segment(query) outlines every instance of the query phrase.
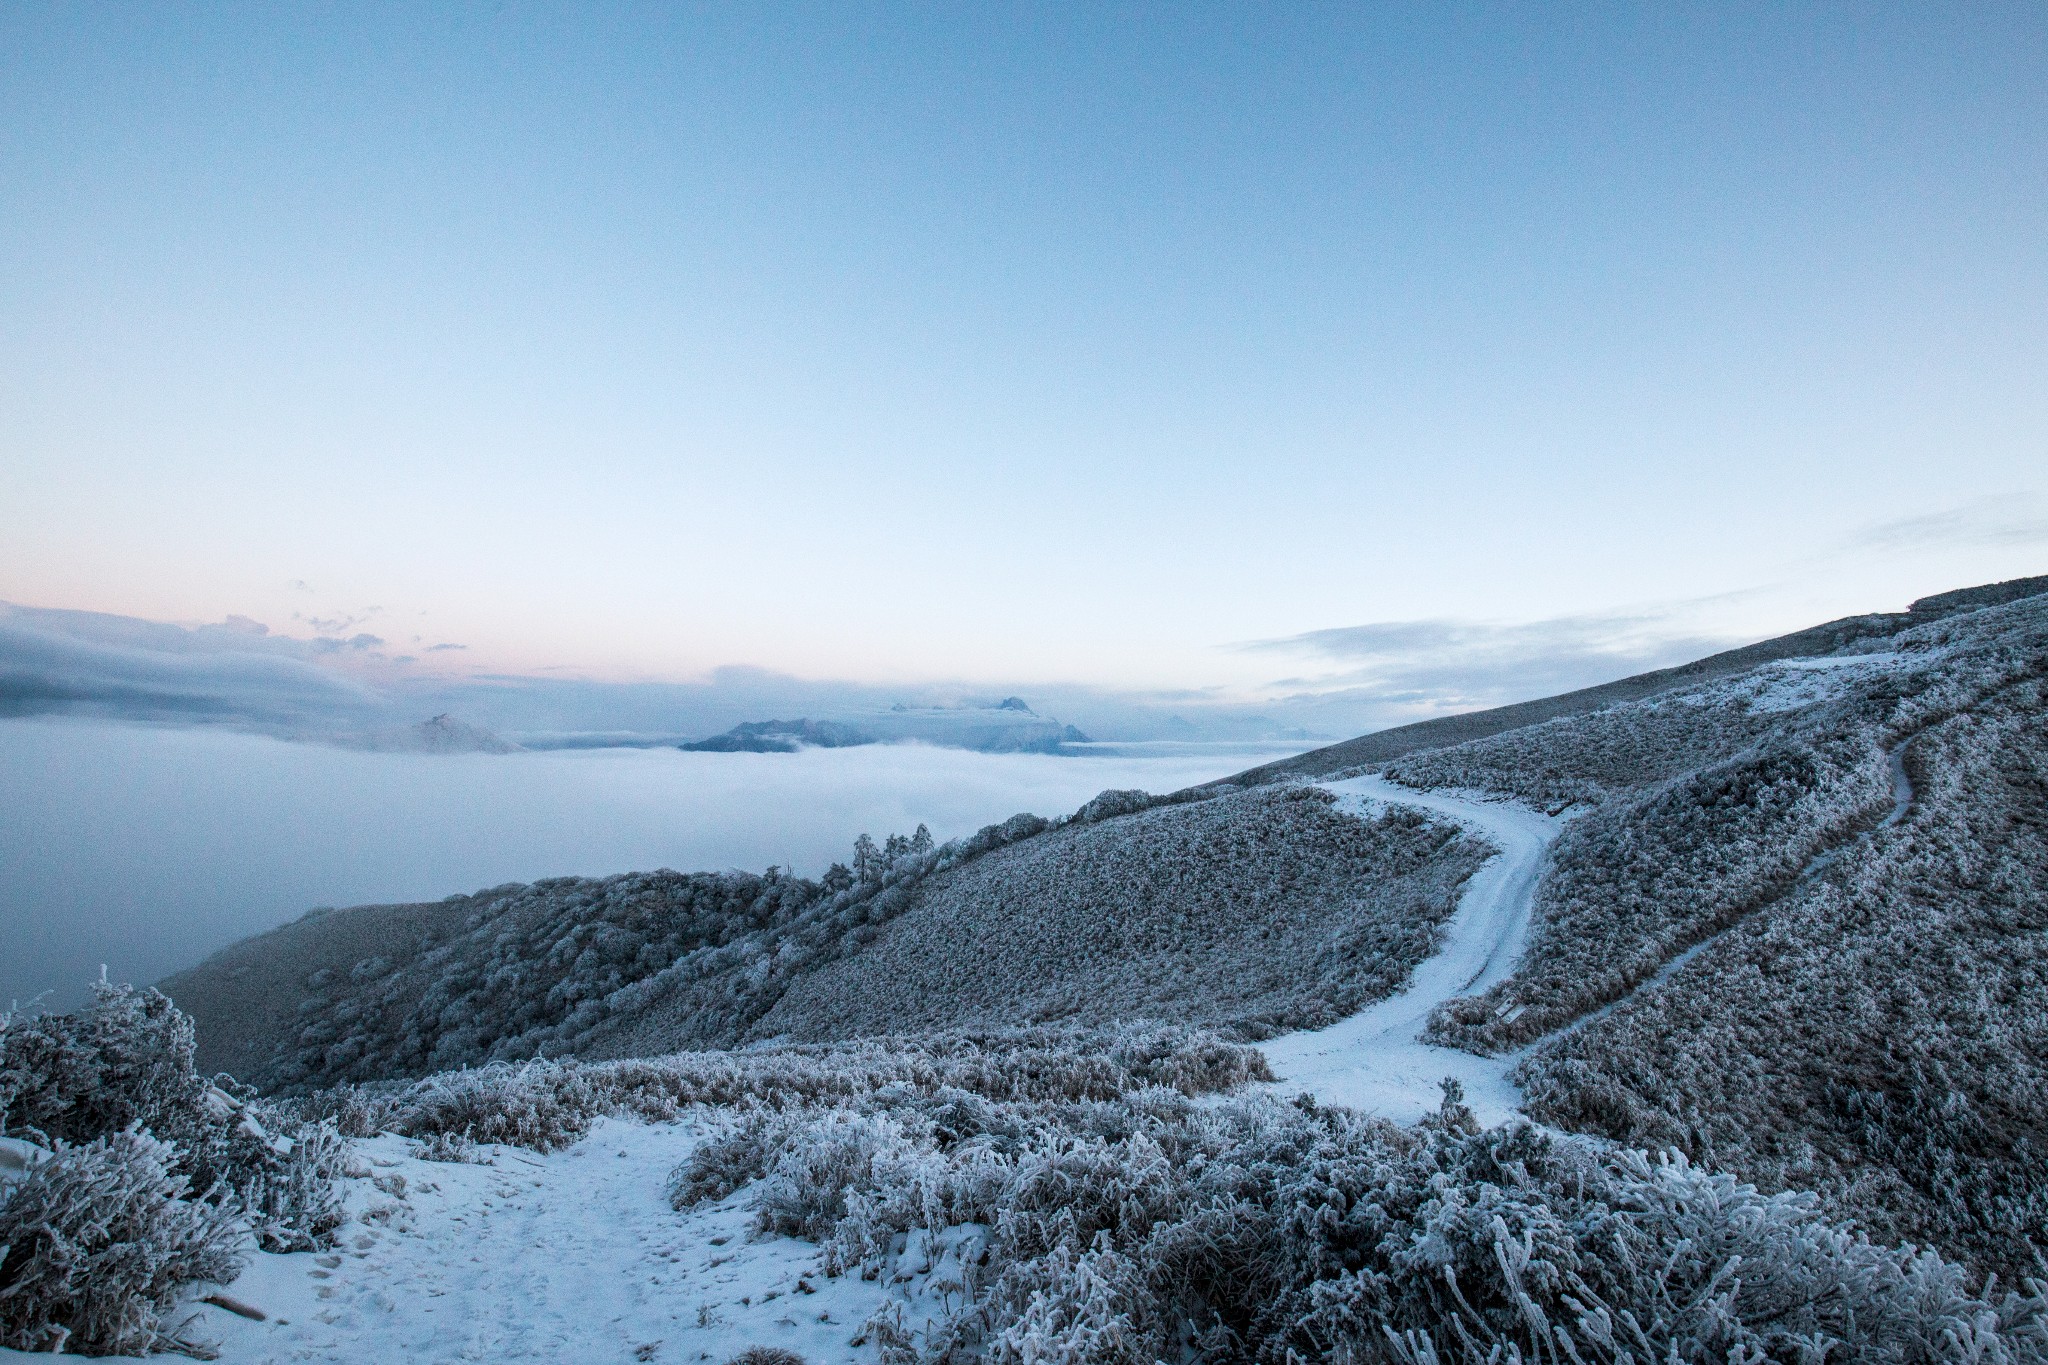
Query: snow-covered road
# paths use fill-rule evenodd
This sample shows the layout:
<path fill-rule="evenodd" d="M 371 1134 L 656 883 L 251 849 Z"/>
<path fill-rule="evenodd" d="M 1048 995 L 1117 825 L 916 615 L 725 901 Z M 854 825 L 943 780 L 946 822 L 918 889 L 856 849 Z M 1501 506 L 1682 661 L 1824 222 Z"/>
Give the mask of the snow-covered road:
<path fill-rule="evenodd" d="M 1416 791 L 1370 776 L 1324 784 L 1355 809 L 1385 803 L 1415 806 L 1449 817 L 1477 833 L 1500 851 L 1468 881 L 1458 907 L 1443 931 L 1439 952 L 1417 967 L 1404 991 L 1328 1028 L 1278 1037 L 1260 1045 L 1278 1076 L 1281 1093 L 1312 1093 L 1324 1102 L 1357 1106 L 1405 1123 L 1437 1108 L 1444 1077 L 1458 1078 L 1478 1119 L 1490 1124 L 1515 1114 L 1522 1098 L 1508 1076 L 1514 1057 L 1486 1058 L 1416 1040 L 1431 1011 L 1446 999 L 1484 991 L 1510 973 L 1526 942 L 1534 890 L 1549 846 L 1561 828 L 1560 820 L 1519 805 L 1438 791 Z"/>

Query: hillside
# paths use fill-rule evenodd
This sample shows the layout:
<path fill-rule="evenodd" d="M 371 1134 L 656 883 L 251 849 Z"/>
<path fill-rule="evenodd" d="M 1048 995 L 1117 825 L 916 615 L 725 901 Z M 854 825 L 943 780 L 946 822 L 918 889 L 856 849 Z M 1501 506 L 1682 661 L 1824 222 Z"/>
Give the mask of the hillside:
<path fill-rule="evenodd" d="M 778 875 L 649 873 L 503 887 L 435 904 L 322 912 L 231 947 L 162 986 L 199 1020 L 201 1062 L 273 1089 L 363 1081 L 531 1055 L 634 1056 L 783 1035 L 823 1039 L 920 1027 L 1155 1017 L 1216 1023 L 1249 1037 L 1333 1019 L 1391 991 L 1426 954 L 1462 883 L 1488 851 L 1450 825 L 1398 810 L 1370 820 L 1338 812 L 1314 789 L 1198 793 L 1200 800 L 1158 801 L 1141 793 L 1109 793 L 1056 823 L 1025 815 L 940 848 L 905 838 L 818 881 Z"/>
<path fill-rule="evenodd" d="M 1261 766 L 1226 780 L 1235 785 L 1253 785 L 1292 778 L 1313 777 L 1385 763 L 1408 754 L 1449 747 L 1557 719 L 1582 716 L 1608 706 L 1738 674 L 1778 660 L 1848 652 L 1911 627 L 1963 612 L 2048 592 L 2048 575 L 1950 591 L 1914 601 L 1905 612 L 1854 616 L 1724 652 L 1689 663 L 1551 697 L 1429 720 L 1379 731 Z"/>
<path fill-rule="evenodd" d="M 1398 809 L 1368 821 L 1339 812 L 1313 787 L 1243 794 L 1048 832 L 932 878 L 868 949 L 799 979 L 754 1027 L 754 1034 L 818 1040 L 886 1032 L 1061 1019 L 1176 1018 L 1256 1037 L 1333 1022 L 1394 990 L 1428 951 L 1462 884 L 1490 850 L 1449 825 Z"/>
<path fill-rule="evenodd" d="M 329 912 L 250 941 L 165 984 L 198 1017 L 203 1062 L 290 1090 L 540 1054 L 621 1057 L 755 1042 L 1142 1017 L 1205 1024 L 1240 1039 L 1323 1026 L 1393 995 L 1442 944 L 1448 915 L 1487 849 L 1468 829 L 1402 805 L 1331 805 L 1322 786 L 1369 774 L 1390 789 L 1487 795 L 1566 817 L 1529 896 L 1526 949 L 1476 996 L 1447 999 L 1427 1021 L 1429 1043 L 1499 1060 L 1529 1114 L 1560 1129 L 1683 1153 L 1771 1190 L 1807 1189 L 1885 1238 L 1921 1240 L 1982 1268 L 2024 1272 L 2048 1228 L 2040 1133 L 2048 1130 L 2048 1041 L 2039 1010 L 2048 964 L 2048 598 L 2042 578 L 1927 597 L 1901 613 L 1856 617 L 1606 687 L 1360 738 L 1168 799 L 1112 792 L 1059 821 L 1023 816 L 937 850 L 902 838 L 874 859 L 821 880 L 664 872 L 503 888 L 435 905 Z M 1274 1055 L 1307 1056 L 1302 1038 L 1297 1032 Z"/>
<path fill-rule="evenodd" d="M 1560 840 L 1536 901 L 1533 940 L 1517 972 L 1481 998 L 1449 1004 L 1432 1023 L 1437 1040 L 1489 1052 L 1525 1050 L 1516 1072 L 1535 1117 L 1636 1144 L 1673 1145 L 1774 1188 L 1814 1188 L 1885 1235 L 1923 1239 L 2012 1272 L 2028 1268 L 2027 1241 L 2048 1242 L 2042 1135 L 2048 1128 L 2048 1030 L 2039 1007 L 2048 983 L 2048 596 L 1910 625 L 1824 667 L 1769 668 L 1647 701 L 1396 761 L 1385 770 L 1399 781 L 1500 791 L 1540 802 L 1589 804 Z"/>

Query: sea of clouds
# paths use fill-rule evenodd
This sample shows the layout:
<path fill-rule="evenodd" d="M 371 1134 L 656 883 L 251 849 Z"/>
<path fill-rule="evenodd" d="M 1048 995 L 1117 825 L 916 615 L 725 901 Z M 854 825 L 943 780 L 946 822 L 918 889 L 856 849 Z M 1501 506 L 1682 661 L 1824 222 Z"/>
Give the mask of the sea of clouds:
<path fill-rule="evenodd" d="M 193 964 L 229 942 L 291 920 L 314 906 L 430 900 L 512 881 L 667 867 L 684 870 L 785 866 L 810 875 L 847 856 L 858 833 L 910 832 L 921 821 L 942 841 L 1021 811 L 1067 813 L 1106 787 L 1176 790 L 1300 750 L 1308 745 L 1159 744 L 1097 747 L 1075 756 L 993 755 L 914 744 L 779 754 L 695 754 L 664 748 L 444 755 L 364 752 L 224 730 L 43 717 L 0 721 L 0 783 L 8 793 L 8 818 L 0 823 L 0 1006 L 43 995 L 46 1007 L 75 1003 L 104 962 L 112 978 L 144 983 Z"/>

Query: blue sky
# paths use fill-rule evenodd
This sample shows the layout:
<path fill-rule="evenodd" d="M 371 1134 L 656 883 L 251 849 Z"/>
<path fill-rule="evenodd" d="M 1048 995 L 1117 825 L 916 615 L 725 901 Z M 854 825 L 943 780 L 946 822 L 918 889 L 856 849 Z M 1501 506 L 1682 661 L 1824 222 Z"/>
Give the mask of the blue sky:
<path fill-rule="evenodd" d="M 1511 7 L 535 6 L 6 6 L 0 28 L 0 600 L 193 624 L 246 615 L 287 636 L 375 636 L 411 667 L 684 682 L 736 664 L 812 679 L 1192 690 L 1253 700 L 1395 673 L 1461 694 L 1449 640 L 1533 680 L 1634 665 L 2048 565 L 2048 15 L 2038 5 Z"/>

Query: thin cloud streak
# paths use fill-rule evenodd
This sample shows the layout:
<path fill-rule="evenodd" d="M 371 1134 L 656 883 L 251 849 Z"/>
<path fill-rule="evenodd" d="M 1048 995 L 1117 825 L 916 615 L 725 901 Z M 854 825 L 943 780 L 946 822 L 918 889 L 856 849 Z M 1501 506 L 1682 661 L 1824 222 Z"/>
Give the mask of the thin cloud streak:
<path fill-rule="evenodd" d="M 1874 524 L 1850 537 L 1851 548 L 1871 550 L 1907 550 L 2015 546 L 2048 544 L 2048 512 L 2043 511 L 2037 499 L 2022 496 L 2006 499 L 1984 499 L 1937 512 L 1894 519 Z"/>
<path fill-rule="evenodd" d="M 1334 667 L 1273 680 L 1268 688 L 1287 704 L 1383 715 L 1386 722 L 1496 705 L 1572 690 L 1700 658 L 1740 642 L 1693 625 L 1700 603 L 1670 607 L 1564 617 L 1523 623 L 1490 623 L 1445 619 L 1374 622 L 1240 644 L 1245 651 L 1293 655 Z"/>

